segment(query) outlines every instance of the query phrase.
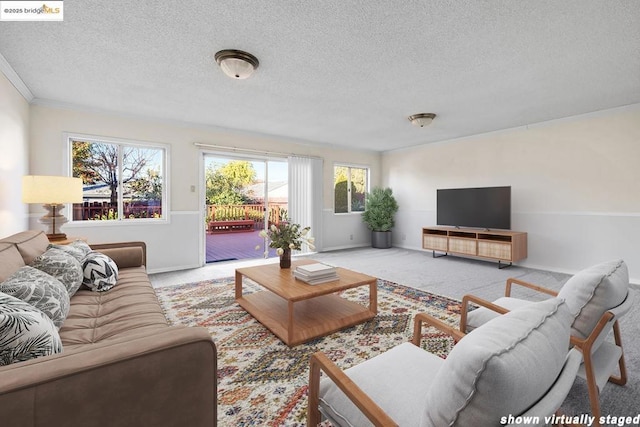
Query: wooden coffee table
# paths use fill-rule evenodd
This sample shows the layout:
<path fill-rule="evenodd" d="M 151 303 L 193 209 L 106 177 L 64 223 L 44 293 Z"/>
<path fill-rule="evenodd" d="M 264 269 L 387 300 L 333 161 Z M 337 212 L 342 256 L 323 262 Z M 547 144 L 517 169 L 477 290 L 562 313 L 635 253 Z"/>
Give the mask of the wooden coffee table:
<path fill-rule="evenodd" d="M 298 265 L 316 263 L 311 260 L 293 261 L 291 269 L 281 269 L 278 263 L 237 269 L 235 275 L 235 300 L 249 313 L 277 336 L 286 344 L 291 347 L 374 318 L 377 313 L 377 285 L 374 277 L 337 267 L 338 280 L 315 285 L 310 285 L 295 279 L 291 271 Z M 342 298 L 334 293 L 360 286 L 369 286 L 369 307 Z M 242 277 L 248 277 L 266 290 L 250 294 L 243 294 Z"/>

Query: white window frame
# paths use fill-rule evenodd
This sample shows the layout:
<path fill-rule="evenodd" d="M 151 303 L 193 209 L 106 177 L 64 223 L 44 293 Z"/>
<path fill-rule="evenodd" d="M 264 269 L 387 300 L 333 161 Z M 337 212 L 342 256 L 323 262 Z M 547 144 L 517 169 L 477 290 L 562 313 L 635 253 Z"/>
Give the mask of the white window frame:
<path fill-rule="evenodd" d="M 361 215 L 364 211 L 358 211 L 352 212 L 351 207 L 352 209 L 351 180 L 351 168 L 365 169 L 366 173 L 366 178 L 365 193 L 368 193 L 370 188 L 370 167 L 367 165 L 348 163 L 341 163 L 337 162 L 333 164 L 332 182 L 333 196 L 333 211 L 334 215 Z M 343 167 L 348 168 L 347 179 L 347 212 L 335 212 L 336 205 L 335 192 L 335 169 L 338 167 Z"/>
<path fill-rule="evenodd" d="M 139 218 L 131 219 L 122 217 L 123 201 L 123 191 L 121 190 L 122 182 L 119 183 L 118 200 L 118 208 L 119 214 L 117 220 L 96 221 L 82 220 L 73 220 L 73 214 L 68 215 L 69 222 L 67 226 L 79 225 L 86 226 L 104 226 L 142 224 L 166 224 L 170 222 L 170 191 L 169 187 L 170 179 L 170 145 L 168 144 L 112 137 L 106 137 L 94 135 L 75 133 L 63 133 L 65 164 L 66 172 L 67 176 L 73 176 L 72 145 L 72 140 L 80 140 L 99 143 L 104 143 L 116 145 L 120 147 L 126 146 L 142 148 L 150 148 L 163 150 L 164 154 L 162 164 L 163 179 L 162 186 L 162 201 L 161 205 L 162 213 L 162 218 Z M 119 176 L 122 176 L 122 151 L 118 150 L 119 162 Z M 70 206 L 67 212 L 72 212 L 72 203 Z"/>

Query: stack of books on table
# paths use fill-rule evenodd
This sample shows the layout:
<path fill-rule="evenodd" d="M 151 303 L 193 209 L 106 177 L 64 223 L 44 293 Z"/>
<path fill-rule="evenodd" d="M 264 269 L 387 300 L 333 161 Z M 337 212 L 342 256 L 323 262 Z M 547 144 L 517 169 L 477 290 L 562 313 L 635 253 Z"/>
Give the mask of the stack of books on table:
<path fill-rule="evenodd" d="M 322 263 L 314 263 L 312 264 L 300 265 L 293 271 L 293 275 L 298 279 L 312 285 L 338 280 L 336 268 Z"/>

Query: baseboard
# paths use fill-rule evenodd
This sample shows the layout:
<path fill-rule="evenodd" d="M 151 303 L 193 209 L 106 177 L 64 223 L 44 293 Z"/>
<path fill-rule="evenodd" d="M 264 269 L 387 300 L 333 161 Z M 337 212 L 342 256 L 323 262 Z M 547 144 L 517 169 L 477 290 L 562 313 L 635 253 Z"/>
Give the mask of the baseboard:
<path fill-rule="evenodd" d="M 147 272 L 149 274 L 163 273 L 183 270 L 190 269 L 198 268 L 202 267 L 202 266 L 198 264 L 194 264 L 192 265 L 182 265 L 165 268 L 148 269 Z"/>
<path fill-rule="evenodd" d="M 319 252 L 328 252 L 338 250 L 354 249 L 358 248 L 369 247 L 372 245 L 368 244 L 354 245 L 345 245 L 339 246 L 325 247 Z"/>

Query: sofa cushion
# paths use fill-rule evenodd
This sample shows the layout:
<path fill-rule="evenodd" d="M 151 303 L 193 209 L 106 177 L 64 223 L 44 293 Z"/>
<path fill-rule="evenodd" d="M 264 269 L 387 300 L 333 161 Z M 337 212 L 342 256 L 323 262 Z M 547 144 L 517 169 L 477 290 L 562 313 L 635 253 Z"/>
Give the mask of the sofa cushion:
<path fill-rule="evenodd" d="M 66 317 L 69 310 L 70 298 L 64 285 L 56 278 L 44 272 L 30 266 L 24 266 L 6 280 L 0 284 L 0 291 L 12 296 L 32 305 L 47 315 L 53 322 L 57 328 L 60 328 Z"/>
<path fill-rule="evenodd" d="M 23 258 L 26 265 L 30 264 L 36 257 L 45 252 L 49 244 L 49 241 L 45 233 L 42 231 L 29 230 L 15 234 L 1 240 L 1 242 L 11 243 L 15 244 L 18 250 Z"/>
<path fill-rule="evenodd" d="M 65 287 L 70 297 L 74 295 L 81 285 L 83 280 L 83 272 L 80 262 L 70 254 L 64 251 L 54 248 L 50 248 L 43 254 L 37 257 L 30 265 L 58 279 Z"/>
<path fill-rule="evenodd" d="M 575 317 L 572 327 L 572 334 L 583 339 L 589 335 L 601 317 L 606 311 L 619 305 L 625 300 L 629 287 L 629 276 L 627 267 L 623 260 L 614 260 L 595 265 L 579 272 L 573 276 L 566 282 L 558 293 L 558 297 L 565 299 L 570 310 Z"/>
<path fill-rule="evenodd" d="M 443 366 L 435 376 L 426 397 L 422 426 L 437 426 L 500 425 L 500 418 L 506 414 L 521 414 L 537 401 L 553 384 L 562 368 L 569 348 L 570 327 L 572 316 L 566 304 L 560 298 L 552 298 L 547 300 L 529 304 L 489 321 L 466 336 L 454 347 Z"/>
<path fill-rule="evenodd" d="M 152 334 L 159 329 L 168 327 L 167 321 L 148 277 L 144 267 L 121 269 L 119 273 L 118 285 L 106 292 L 95 292 L 82 288 L 77 292 L 71 300 L 71 306 L 68 316 L 59 332 L 63 343 L 66 349 L 70 349 L 134 334 Z"/>
<path fill-rule="evenodd" d="M 0 282 L 4 281 L 21 267 L 25 265 L 23 259 L 15 245 L 11 243 L 0 243 Z"/>
<path fill-rule="evenodd" d="M 82 260 L 83 280 L 83 284 L 93 291 L 100 292 L 106 291 L 112 288 L 116 285 L 118 276 L 118 268 L 115 262 L 109 257 L 99 252 L 91 252 Z"/>
<path fill-rule="evenodd" d="M 54 248 L 65 252 L 73 256 L 78 262 L 82 263 L 86 255 L 88 255 L 92 250 L 86 242 L 80 240 L 76 240 L 66 245 L 54 244 L 50 244 L 47 248 Z"/>
<path fill-rule="evenodd" d="M 419 415 L 420 409 L 424 404 L 424 398 L 430 386 L 430 381 L 435 373 L 445 364 L 443 359 L 408 342 L 399 345 L 360 364 L 345 370 L 345 374 L 352 380 L 401 427 L 418 427 L 420 419 Z M 319 410 L 332 421 L 332 425 L 343 426 L 372 426 L 371 422 L 366 417 L 336 385 L 328 376 L 321 381 L 319 389 Z"/>
<path fill-rule="evenodd" d="M 16 362 L 28 360 L 36 357 L 49 355 L 62 352 L 62 344 L 57 329 L 49 317 L 33 306 L 12 296 L 0 292 L 0 365 L 6 365 Z"/>

